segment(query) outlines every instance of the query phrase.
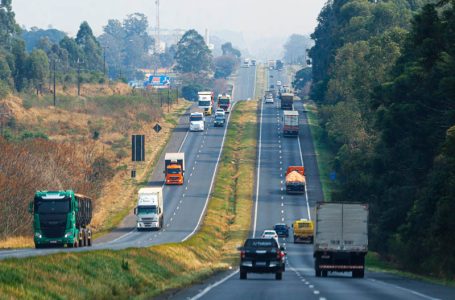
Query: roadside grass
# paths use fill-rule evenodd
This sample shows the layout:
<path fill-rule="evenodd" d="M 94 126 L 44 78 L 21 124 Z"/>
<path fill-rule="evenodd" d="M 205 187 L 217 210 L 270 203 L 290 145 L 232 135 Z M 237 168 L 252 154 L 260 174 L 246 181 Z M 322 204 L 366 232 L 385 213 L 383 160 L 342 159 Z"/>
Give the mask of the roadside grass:
<path fill-rule="evenodd" d="M 313 138 L 319 172 L 324 198 L 325 201 L 331 201 L 331 195 L 335 188 L 334 184 L 330 179 L 330 173 L 332 170 L 331 165 L 334 158 L 334 154 L 329 148 L 325 141 L 324 137 L 324 133 L 319 123 L 318 114 L 318 109 L 315 103 L 311 101 L 306 100 L 304 106 L 307 116 L 309 125 L 311 132 Z"/>
<path fill-rule="evenodd" d="M 134 248 L 117 251 L 105 250 L 80 253 L 64 253 L 47 256 L 5 260 L 0 262 L 0 299 L 44 298 L 49 299 L 148 299 L 167 290 L 184 287 L 201 280 L 219 271 L 229 269 L 237 260 L 236 246 L 240 245 L 247 236 L 250 227 L 256 156 L 257 115 L 257 101 L 239 102 L 232 115 L 211 199 L 200 231 L 185 242 L 161 245 L 145 248 Z"/>
<path fill-rule="evenodd" d="M 367 268 L 367 270 L 375 272 L 382 272 L 404 277 L 417 280 L 423 281 L 431 283 L 455 287 L 455 280 L 440 279 L 435 276 L 433 277 L 429 275 L 422 275 L 404 271 L 398 269 L 398 267 L 387 261 L 382 258 L 379 254 L 375 252 L 369 251 L 365 259 L 365 263 Z"/>
<path fill-rule="evenodd" d="M 265 66 L 261 65 L 258 65 L 256 69 L 256 86 L 255 93 L 254 97 L 259 101 L 262 101 L 265 93 L 265 87 L 267 86 L 266 81 L 266 70 Z"/>

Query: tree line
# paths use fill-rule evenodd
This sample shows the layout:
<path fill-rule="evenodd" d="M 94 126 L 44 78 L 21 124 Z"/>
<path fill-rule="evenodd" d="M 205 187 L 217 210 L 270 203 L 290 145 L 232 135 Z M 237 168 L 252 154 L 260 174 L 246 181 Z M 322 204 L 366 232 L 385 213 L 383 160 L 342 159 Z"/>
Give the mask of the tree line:
<path fill-rule="evenodd" d="M 312 36 L 316 45 L 311 49 L 313 85 L 311 95 L 321 106 L 322 123 L 330 146 L 336 153 L 332 166 L 337 173 L 337 187 L 331 198 L 337 201 L 367 201 L 370 205 L 370 247 L 407 270 L 451 278 L 455 275 L 455 243 L 455 219 L 451 216 L 455 208 L 455 81 L 454 73 L 455 61 L 455 1 L 398 0 L 388 1 L 344 0 L 327 1 L 318 18 L 319 23 Z"/>

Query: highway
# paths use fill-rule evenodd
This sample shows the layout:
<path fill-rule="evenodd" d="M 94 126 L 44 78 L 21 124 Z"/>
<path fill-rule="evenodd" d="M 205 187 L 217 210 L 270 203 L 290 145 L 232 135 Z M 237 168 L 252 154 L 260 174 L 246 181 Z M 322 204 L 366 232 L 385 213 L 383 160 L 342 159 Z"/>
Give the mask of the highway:
<path fill-rule="evenodd" d="M 166 152 L 185 152 L 185 183 L 181 186 L 164 186 L 164 228 L 159 231 L 144 231 L 138 232 L 136 228 L 135 215 L 131 212 L 121 223 L 118 227 L 110 233 L 94 241 L 93 246 L 73 249 L 66 248 L 46 249 L 16 249 L 0 251 L 0 259 L 15 257 L 26 257 L 40 255 L 46 255 L 59 252 L 76 252 L 103 249 L 112 249 L 117 250 L 132 247 L 144 247 L 159 244 L 184 241 L 193 235 L 197 230 L 202 220 L 209 198 L 227 127 L 214 127 L 212 117 L 206 117 L 206 129 L 202 132 L 188 132 L 188 118 L 190 114 L 186 114 L 179 119 L 179 124 L 175 129 L 152 174 L 149 184 L 151 186 L 162 186 L 164 182 L 164 156 Z M 254 97 L 256 70 L 255 66 L 248 68 L 240 68 L 236 77 L 233 94 L 233 101 L 243 100 Z M 136 202 L 136 198 L 131 200 Z"/>
<path fill-rule="evenodd" d="M 367 272 L 364 279 L 352 279 L 350 273 L 330 273 L 328 278 L 315 278 L 312 245 L 292 243 L 292 238 L 279 240 L 287 248 L 287 265 L 282 281 L 275 280 L 274 274 L 248 274 L 248 280 L 240 280 L 238 270 L 216 276 L 205 283 L 197 285 L 173 295 L 173 299 L 308 299 L 438 299 L 455 299 L 455 289 L 383 273 Z M 260 236 L 263 230 L 272 228 L 275 223 L 284 222 L 290 226 L 294 220 L 301 218 L 312 218 L 315 203 L 323 199 L 313 144 L 302 102 L 298 101 L 294 107 L 300 112 L 300 134 L 298 138 L 282 137 L 282 113 L 278 100 L 273 104 L 262 104 L 260 112 L 260 132 L 259 136 L 257 193 L 254 200 L 255 209 L 251 236 Z M 305 169 L 308 191 L 305 195 L 286 195 L 284 189 L 284 175 L 288 165 L 302 165 L 302 159 Z M 270 70 L 268 76 L 270 85 L 280 79 L 285 85 L 290 83 L 285 71 Z"/>

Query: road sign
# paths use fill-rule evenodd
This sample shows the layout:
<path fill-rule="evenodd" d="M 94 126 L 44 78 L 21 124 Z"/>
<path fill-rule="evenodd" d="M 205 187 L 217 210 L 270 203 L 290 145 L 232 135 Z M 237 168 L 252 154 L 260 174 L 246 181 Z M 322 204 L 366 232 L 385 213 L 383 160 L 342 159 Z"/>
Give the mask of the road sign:
<path fill-rule="evenodd" d="M 162 127 L 157 123 L 153 128 L 156 133 L 159 133 L 161 131 Z"/>
<path fill-rule="evenodd" d="M 154 87 L 168 87 L 170 84 L 170 78 L 169 76 L 161 75 L 160 76 L 150 75 L 148 81 L 148 85 L 150 85 Z"/>
<path fill-rule="evenodd" d="M 331 181 L 335 181 L 336 179 L 336 172 L 334 171 L 332 171 L 329 175 Z"/>
<path fill-rule="evenodd" d="M 132 161 L 145 161 L 145 136 L 143 135 L 132 135 Z"/>

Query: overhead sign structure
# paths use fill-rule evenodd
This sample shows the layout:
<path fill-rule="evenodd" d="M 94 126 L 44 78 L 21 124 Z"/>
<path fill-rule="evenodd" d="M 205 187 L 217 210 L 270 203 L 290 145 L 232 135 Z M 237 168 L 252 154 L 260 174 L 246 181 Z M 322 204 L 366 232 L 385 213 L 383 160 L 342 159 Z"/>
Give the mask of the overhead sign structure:
<path fill-rule="evenodd" d="M 170 85 L 170 77 L 165 75 L 150 75 L 148 81 L 148 85 L 158 88 L 168 88 Z"/>
<path fill-rule="evenodd" d="M 145 135 L 132 135 L 132 160 L 133 162 L 140 161 L 145 161 Z"/>

